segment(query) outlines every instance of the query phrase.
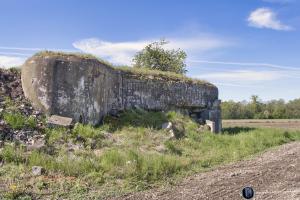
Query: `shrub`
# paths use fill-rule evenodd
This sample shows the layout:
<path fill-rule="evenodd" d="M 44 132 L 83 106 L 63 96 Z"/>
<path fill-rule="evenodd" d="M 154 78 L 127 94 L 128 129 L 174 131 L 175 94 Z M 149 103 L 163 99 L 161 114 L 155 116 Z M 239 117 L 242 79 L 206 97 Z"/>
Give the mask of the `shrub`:
<path fill-rule="evenodd" d="M 147 68 L 155 70 L 167 71 L 174 72 L 180 74 L 185 74 L 187 70 L 186 69 L 185 58 L 186 60 L 186 53 L 182 50 L 179 49 L 175 50 L 174 49 L 170 50 L 164 49 L 162 46 L 167 44 L 168 42 L 164 40 L 160 40 L 162 41 L 152 43 L 147 45 L 144 49 L 136 54 L 133 60 L 134 64 L 134 67 L 139 68 Z"/>

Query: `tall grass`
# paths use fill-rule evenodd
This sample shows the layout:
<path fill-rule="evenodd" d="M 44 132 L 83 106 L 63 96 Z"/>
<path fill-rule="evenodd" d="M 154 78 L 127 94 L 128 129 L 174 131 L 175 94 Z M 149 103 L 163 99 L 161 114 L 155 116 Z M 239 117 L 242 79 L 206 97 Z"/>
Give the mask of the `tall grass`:
<path fill-rule="evenodd" d="M 256 128 L 235 128 L 227 129 L 221 134 L 213 134 L 209 132 L 201 133 L 198 132 L 199 125 L 190 118 L 174 112 L 160 113 L 141 111 L 132 111 L 127 113 L 123 113 L 120 118 L 111 118 L 105 122 L 105 128 L 102 127 L 98 128 L 82 125 L 77 125 L 71 132 L 67 133 L 65 129 L 54 129 L 48 130 L 46 139 L 48 144 L 52 145 L 58 141 L 67 142 L 74 141 L 79 136 L 87 139 L 91 138 L 102 144 L 106 143 L 106 147 L 99 145 L 97 146 L 99 153 L 94 153 L 93 149 L 86 148 L 70 152 L 60 142 L 55 152 L 51 154 L 42 150 L 39 151 L 27 152 L 20 147 L 5 146 L 0 153 L 0 159 L 8 163 L 19 165 L 30 168 L 31 166 L 38 165 L 44 167 L 48 173 L 58 173 L 68 176 L 73 176 L 83 180 L 87 180 L 93 184 L 112 184 L 118 181 L 123 183 L 121 187 L 126 187 L 133 190 L 146 188 L 153 184 L 163 183 L 185 175 L 197 172 L 219 165 L 243 159 L 263 151 L 269 148 L 289 142 L 300 140 L 300 131 L 286 131 L 278 129 Z M 159 128 L 164 121 L 170 121 L 175 125 L 178 123 L 185 125 L 183 130 L 184 136 L 179 139 L 171 139 L 167 137 L 168 132 Z M 107 138 L 102 133 L 106 131 L 111 131 L 111 136 Z M 158 146 L 166 149 L 162 151 L 156 150 Z"/>
<path fill-rule="evenodd" d="M 63 151 L 54 156 L 41 152 L 34 151 L 29 156 L 16 147 L 7 146 L 2 150 L 0 155 L 6 162 L 10 162 L 18 164 L 24 164 L 29 166 L 38 165 L 45 167 L 48 171 L 59 172 L 69 176 L 84 176 L 96 172 L 113 177 L 125 179 L 144 180 L 142 181 L 150 182 L 166 179 L 186 171 L 192 170 L 200 171 L 205 168 L 242 159 L 250 155 L 252 155 L 271 147 L 292 141 L 300 140 L 300 132 L 289 132 L 273 129 L 257 129 L 247 132 L 243 132 L 234 135 L 226 134 L 218 134 L 204 133 L 197 137 L 188 134 L 186 138 L 179 140 L 170 140 L 165 143 L 166 147 L 169 151 L 163 154 L 152 152 L 141 152 L 135 147 L 127 149 L 121 146 L 118 148 L 113 146 L 104 151 L 103 155 L 97 156 L 92 153 L 77 154 L 76 156 L 68 156 L 67 152 Z"/>

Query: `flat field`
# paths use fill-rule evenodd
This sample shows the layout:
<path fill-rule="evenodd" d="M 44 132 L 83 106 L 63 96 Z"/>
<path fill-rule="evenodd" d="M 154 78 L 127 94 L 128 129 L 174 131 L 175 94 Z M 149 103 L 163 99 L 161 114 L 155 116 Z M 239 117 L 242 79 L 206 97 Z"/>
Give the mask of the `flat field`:
<path fill-rule="evenodd" d="M 277 128 L 293 130 L 300 130 L 300 119 L 243 119 L 241 120 L 223 120 L 222 123 L 224 128 L 233 127 L 258 127 L 273 128 Z"/>

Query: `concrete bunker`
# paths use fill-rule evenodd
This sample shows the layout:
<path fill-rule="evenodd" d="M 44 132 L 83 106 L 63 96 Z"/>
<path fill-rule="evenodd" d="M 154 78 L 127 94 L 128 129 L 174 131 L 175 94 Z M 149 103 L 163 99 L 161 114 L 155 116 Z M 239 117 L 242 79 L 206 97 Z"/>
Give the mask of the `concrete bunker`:
<path fill-rule="evenodd" d="M 200 123 L 204 123 L 208 120 L 214 122 L 213 132 L 221 132 L 221 120 L 220 101 L 218 98 L 218 88 L 207 82 L 181 77 L 155 73 L 140 73 L 133 70 L 126 70 L 115 68 L 93 57 L 82 55 L 51 52 L 41 52 L 28 59 L 22 67 L 22 71 L 21 75 L 23 88 L 25 96 L 31 101 L 34 107 L 43 111 L 50 115 L 59 115 L 72 118 L 76 121 L 80 121 L 84 123 L 89 123 L 94 125 L 99 124 L 105 115 L 115 114 L 122 110 L 134 108 L 141 108 L 147 110 L 167 111 L 168 110 L 177 110 L 191 116 Z"/>

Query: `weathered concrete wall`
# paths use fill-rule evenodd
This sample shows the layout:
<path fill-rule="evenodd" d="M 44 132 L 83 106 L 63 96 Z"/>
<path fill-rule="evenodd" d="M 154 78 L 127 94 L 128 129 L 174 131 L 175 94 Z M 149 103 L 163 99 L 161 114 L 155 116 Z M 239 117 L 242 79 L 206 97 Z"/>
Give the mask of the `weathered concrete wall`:
<path fill-rule="evenodd" d="M 76 121 L 81 121 L 85 123 L 98 124 L 105 115 L 116 113 L 121 110 L 137 107 L 150 110 L 170 110 L 175 109 L 184 111 L 201 122 L 205 122 L 205 120 L 215 121 L 217 133 L 221 128 L 220 110 L 218 96 L 218 89 L 214 86 L 210 84 L 198 84 L 181 81 L 170 81 L 158 80 L 152 77 L 141 79 L 130 73 L 112 68 L 93 58 L 86 58 L 74 55 L 52 54 L 48 55 L 40 54 L 28 59 L 22 67 L 22 86 L 26 97 L 31 100 L 35 107 L 44 111 L 49 114 L 55 114 L 73 118 Z"/>

